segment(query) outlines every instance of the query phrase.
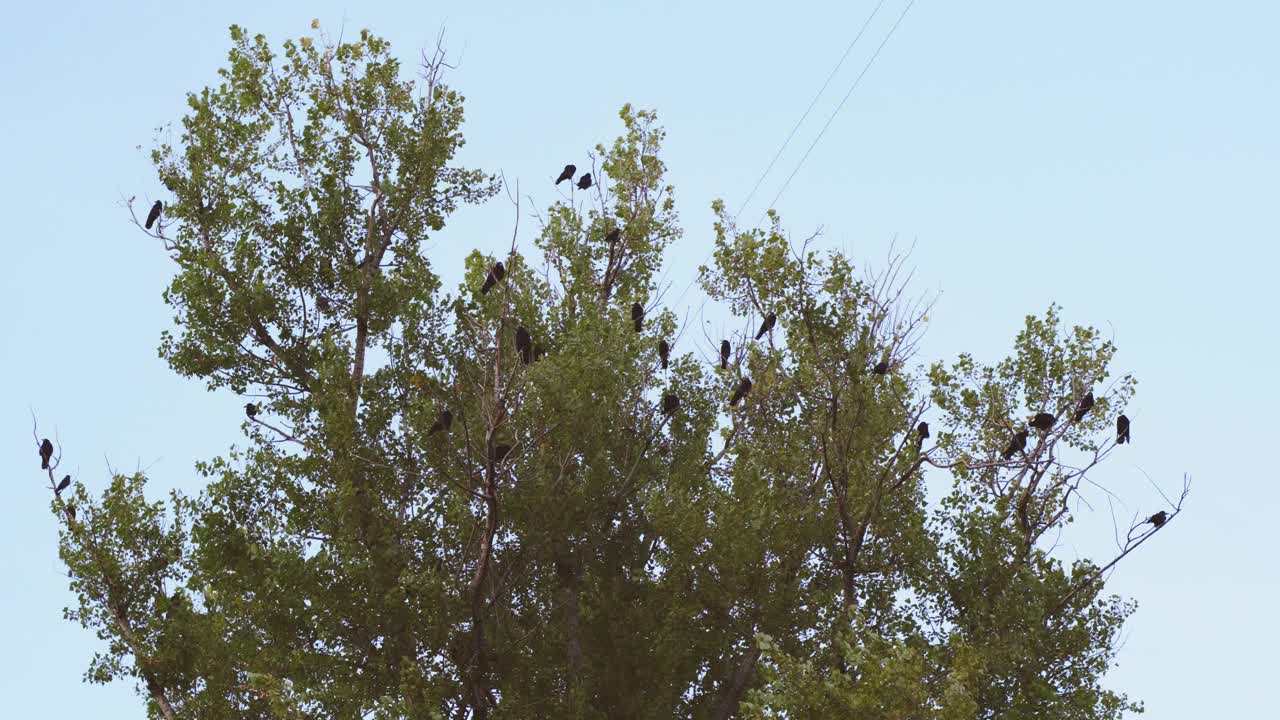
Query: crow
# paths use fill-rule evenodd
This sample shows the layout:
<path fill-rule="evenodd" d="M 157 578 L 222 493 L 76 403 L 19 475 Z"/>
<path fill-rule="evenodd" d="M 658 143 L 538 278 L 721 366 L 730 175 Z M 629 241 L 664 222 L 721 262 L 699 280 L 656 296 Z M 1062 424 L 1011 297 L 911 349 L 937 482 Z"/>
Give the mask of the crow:
<path fill-rule="evenodd" d="M 546 349 L 542 346 L 536 343 L 533 348 L 533 358 L 535 362 L 543 358 L 546 354 Z"/>
<path fill-rule="evenodd" d="M 1091 390 L 1078 402 L 1075 414 L 1073 418 L 1074 422 L 1080 422 L 1093 406 L 1095 401 Z"/>
<path fill-rule="evenodd" d="M 631 315 L 634 325 L 635 332 L 640 333 L 642 330 L 645 313 L 643 306 L 638 302 L 631 305 Z"/>
<path fill-rule="evenodd" d="M 57 486 L 55 489 L 55 494 L 59 494 L 68 487 L 71 483 L 71 475 L 66 475 Z"/>
<path fill-rule="evenodd" d="M 1053 414 L 1042 412 L 1035 415 L 1031 421 L 1029 426 L 1042 431 L 1047 431 L 1051 429 L 1056 422 L 1056 418 Z"/>
<path fill-rule="evenodd" d="M 592 177 L 590 173 L 585 173 L 579 180 L 577 184 L 578 189 L 583 190 L 589 189 L 592 185 Z"/>
<path fill-rule="evenodd" d="M 887 374 L 889 367 L 889 363 L 886 361 L 879 361 L 872 369 L 872 373 L 879 375 L 883 375 Z"/>
<path fill-rule="evenodd" d="M 492 266 L 481 288 L 481 294 L 487 294 L 492 287 L 505 278 L 505 268 L 502 262 L 498 261 Z"/>
<path fill-rule="evenodd" d="M 258 406 L 252 403 L 247 403 L 244 407 L 247 417 L 251 419 L 255 417 L 259 410 Z"/>
<path fill-rule="evenodd" d="M 1160 511 L 1150 517 L 1146 522 L 1152 524 L 1157 528 L 1163 527 L 1168 518 L 1166 511 Z"/>
<path fill-rule="evenodd" d="M 744 377 L 737 386 L 732 395 L 729 402 L 730 408 L 735 406 L 751 391 L 752 384 L 749 378 Z"/>
<path fill-rule="evenodd" d="M 917 452 L 922 448 L 924 440 L 930 437 L 929 426 L 927 422 L 923 421 L 919 423 L 917 430 Z"/>
<path fill-rule="evenodd" d="M 161 215 L 162 209 L 162 202 L 157 200 L 152 206 L 148 214 L 145 224 L 145 229 L 150 230 Z"/>
<path fill-rule="evenodd" d="M 76 521 L 76 512 L 74 504 L 68 502 L 66 505 L 66 511 L 70 521 Z"/>
<path fill-rule="evenodd" d="M 620 228 L 615 227 L 607 234 L 605 238 L 607 242 L 611 245 L 615 244 L 619 241 L 621 232 Z"/>
<path fill-rule="evenodd" d="M 662 403 L 662 415 L 667 416 L 672 415 L 679 407 L 680 401 L 677 395 L 673 393 L 668 393 L 663 396 Z"/>
<path fill-rule="evenodd" d="M 46 438 L 41 441 L 39 452 L 42 462 L 41 469 L 49 469 L 49 463 L 53 453 L 53 446 L 49 439 Z"/>
<path fill-rule="evenodd" d="M 661 340 L 658 345 L 658 352 L 661 363 L 661 368 L 665 371 L 668 367 L 670 348 L 669 343 L 665 340 Z"/>
<path fill-rule="evenodd" d="M 1007 460 L 1013 457 L 1017 452 L 1024 451 L 1026 447 L 1029 431 L 1023 430 L 1015 434 L 1004 451 L 1003 458 Z"/>
<path fill-rule="evenodd" d="M 495 464 L 503 462 L 512 450 L 512 446 L 504 444 L 497 444 L 493 446 L 493 454 L 492 459 Z"/>
<path fill-rule="evenodd" d="M 516 348 L 520 355 L 523 364 L 528 365 L 533 361 L 533 349 L 531 337 L 526 328 L 519 326 L 516 331 Z"/>
<path fill-rule="evenodd" d="M 777 318 L 775 313 L 769 313 L 765 318 L 756 335 L 754 340 L 759 340 L 766 334 L 771 331 L 776 323 Z"/>
<path fill-rule="evenodd" d="M 556 185 L 566 180 L 571 180 L 576 172 L 576 166 L 572 164 L 567 164 L 555 182 Z"/>
<path fill-rule="evenodd" d="M 727 369 L 728 360 L 730 356 L 731 348 L 730 344 L 728 340 L 722 340 L 720 347 L 720 368 L 723 370 Z"/>
<path fill-rule="evenodd" d="M 1117 437 L 1116 444 L 1122 444 L 1131 443 L 1130 432 L 1130 420 L 1126 415 L 1122 414 L 1117 419 L 1116 423 Z"/>
<path fill-rule="evenodd" d="M 429 429 L 427 435 L 428 437 L 442 430 L 446 432 L 450 429 L 453 419 L 452 412 L 446 409 L 442 412 L 438 418 Z"/>

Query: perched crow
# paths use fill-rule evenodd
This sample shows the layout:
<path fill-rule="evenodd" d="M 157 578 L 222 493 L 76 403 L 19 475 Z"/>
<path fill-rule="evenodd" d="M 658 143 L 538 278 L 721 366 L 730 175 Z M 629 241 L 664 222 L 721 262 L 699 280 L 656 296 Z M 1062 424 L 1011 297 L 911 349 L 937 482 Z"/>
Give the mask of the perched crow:
<path fill-rule="evenodd" d="M 579 180 L 577 184 L 578 189 L 583 190 L 588 190 L 592 185 L 592 178 L 590 173 L 585 173 Z"/>
<path fill-rule="evenodd" d="M 1146 522 L 1152 524 L 1157 528 L 1163 527 L 1168 518 L 1166 511 L 1160 511 L 1150 517 Z"/>
<path fill-rule="evenodd" d="M 1091 390 L 1078 402 L 1075 414 L 1073 418 L 1074 422 L 1080 422 L 1093 406 L 1095 401 Z"/>
<path fill-rule="evenodd" d="M 49 463 L 53 453 L 53 446 L 49 439 L 46 438 L 41 441 L 39 452 L 42 462 L 41 469 L 49 469 Z"/>
<path fill-rule="evenodd" d="M 247 403 L 244 407 L 247 416 L 251 419 L 255 417 L 259 410 L 258 406 L 252 403 Z"/>
<path fill-rule="evenodd" d="M 1051 429 L 1056 422 L 1056 418 L 1053 414 L 1042 412 L 1035 415 L 1030 424 L 1033 428 L 1043 431 L 1047 431 Z"/>
<path fill-rule="evenodd" d="M 523 364 L 528 365 L 533 361 L 533 349 L 531 337 L 526 328 L 519 326 L 516 331 L 516 348 L 520 355 Z"/>
<path fill-rule="evenodd" d="M 879 375 L 884 375 L 888 373 L 889 367 L 889 363 L 886 361 L 879 361 L 873 368 L 871 373 Z"/>
<path fill-rule="evenodd" d="M 643 306 L 638 302 L 631 305 L 631 315 L 634 325 L 635 332 L 640 333 L 642 330 L 645 313 Z"/>
<path fill-rule="evenodd" d="M 542 346 L 536 343 L 533 348 L 533 358 L 535 362 L 541 360 L 546 354 L 546 349 Z"/>
<path fill-rule="evenodd" d="M 153 225 L 160 217 L 162 210 L 162 202 L 157 200 L 152 206 L 148 214 L 145 224 L 145 228 L 148 230 L 152 229 Z"/>
<path fill-rule="evenodd" d="M 1130 419 L 1125 415 L 1121 414 L 1117 419 L 1116 425 L 1117 435 L 1117 444 L 1122 444 L 1131 443 L 1130 432 Z"/>
<path fill-rule="evenodd" d="M 442 412 L 438 418 L 429 429 L 427 435 L 428 437 L 442 430 L 447 432 L 450 428 L 453 420 L 452 412 L 446 409 Z"/>
<path fill-rule="evenodd" d="M 668 367 L 670 348 L 669 343 L 665 340 L 660 340 L 658 347 L 658 352 L 661 363 L 661 368 L 665 371 Z"/>
<path fill-rule="evenodd" d="M 71 521 L 76 521 L 76 510 L 74 504 L 68 502 L 66 505 L 66 511 L 68 516 Z"/>
<path fill-rule="evenodd" d="M 924 440 L 930 437 L 929 426 L 927 422 L 923 421 L 919 423 L 917 430 L 917 452 L 922 448 Z"/>
<path fill-rule="evenodd" d="M 66 475 L 60 482 L 55 489 L 55 493 L 59 494 L 68 487 L 71 483 L 71 475 Z"/>
<path fill-rule="evenodd" d="M 495 464 L 503 462 L 512 450 L 512 446 L 504 444 L 497 444 L 493 446 L 493 455 L 492 459 Z"/>
<path fill-rule="evenodd" d="M 667 416 L 672 415 L 679 407 L 680 401 L 677 395 L 673 393 L 668 393 L 663 396 L 662 403 L 662 415 Z"/>
<path fill-rule="evenodd" d="M 606 240 L 611 246 L 620 240 L 621 229 L 616 227 L 606 235 Z"/>
<path fill-rule="evenodd" d="M 1015 434 L 1004 451 L 1003 458 L 1007 460 L 1011 458 L 1017 453 L 1025 450 L 1029 433 L 1025 429 Z"/>
<path fill-rule="evenodd" d="M 771 331 L 776 323 L 776 314 L 770 312 L 765 318 L 755 337 L 756 340 L 760 340 L 764 335 Z"/>
<path fill-rule="evenodd" d="M 572 164 L 567 164 L 555 182 L 556 185 L 566 180 L 571 180 L 576 172 L 576 166 Z"/>
<path fill-rule="evenodd" d="M 487 294 L 492 287 L 505 278 L 505 268 L 500 260 L 494 264 L 490 270 L 481 288 L 481 294 Z"/>
<path fill-rule="evenodd" d="M 728 340 L 722 340 L 720 347 L 720 368 L 723 370 L 727 369 L 727 366 L 731 351 L 731 347 Z"/>
<path fill-rule="evenodd" d="M 730 408 L 735 406 L 751 391 L 752 384 L 749 378 L 744 377 L 740 382 L 734 391 L 729 402 Z"/>

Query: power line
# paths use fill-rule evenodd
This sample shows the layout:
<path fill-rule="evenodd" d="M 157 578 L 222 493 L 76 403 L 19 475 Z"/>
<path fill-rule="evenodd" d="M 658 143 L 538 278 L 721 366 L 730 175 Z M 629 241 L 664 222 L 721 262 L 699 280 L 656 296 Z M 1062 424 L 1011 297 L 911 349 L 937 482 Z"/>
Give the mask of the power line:
<path fill-rule="evenodd" d="M 774 166 L 791 140 L 829 85 L 886 0 L 880 0 L 863 24 L 827 78 L 802 115 L 783 142 L 779 149 L 744 200 L 734 218 L 740 215 L 757 191 L 762 183 Z"/>
<path fill-rule="evenodd" d="M 847 101 L 852 95 L 889 40 L 893 35 L 914 4 L 916 0 L 910 0 L 883 40 L 872 55 L 843 98 L 804 154 L 791 174 L 784 183 L 771 203 L 768 208 L 773 208 L 818 143 Z M 768 209 L 756 225 L 757 228 L 765 219 Z"/>

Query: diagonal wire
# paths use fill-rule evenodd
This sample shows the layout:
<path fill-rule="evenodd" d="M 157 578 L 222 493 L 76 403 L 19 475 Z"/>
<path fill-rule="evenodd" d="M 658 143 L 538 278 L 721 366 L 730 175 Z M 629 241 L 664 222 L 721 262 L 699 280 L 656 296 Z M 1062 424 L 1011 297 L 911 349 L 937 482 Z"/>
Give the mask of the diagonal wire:
<path fill-rule="evenodd" d="M 735 215 L 735 221 L 748 204 L 783 153 L 785 149 L 814 107 L 831 82 L 886 0 L 880 0 L 865 21 L 817 93 L 785 139 L 781 146 L 766 168 L 760 176 Z"/>
<path fill-rule="evenodd" d="M 794 170 L 784 183 L 771 203 L 768 208 L 773 208 L 823 136 L 847 101 L 852 95 L 889 40 L 893 35 L 914 4 L 916 0 L 910 0 L 889 31 L 833 112 L 802 157 Z M 762 215 L 756 227 L 762 223 L 767 215 L 767 208 L 766 213 Z"/>

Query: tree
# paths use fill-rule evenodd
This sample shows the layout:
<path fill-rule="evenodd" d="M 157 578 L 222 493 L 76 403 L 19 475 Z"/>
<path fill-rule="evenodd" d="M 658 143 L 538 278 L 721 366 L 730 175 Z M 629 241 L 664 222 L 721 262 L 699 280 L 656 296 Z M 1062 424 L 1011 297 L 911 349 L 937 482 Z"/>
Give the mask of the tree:
<path fill-rule="evenodd" d="M 179 143 L 157 147 L 153 160 L 170 197 L 153 229 L 177 266 L 166 296 L 179 326 L 160 347 L 174 371 L 254 399 L 258 412 L 244 421 L 250 446 L 196 466 L 209 483 L 199 495 L 148 501 L 143 475 L 117 476 L 97 499 L 82 484 L 52 501 L 79 605 L 69 614 L 107 642 L 88 673 L 98 683 L 133 676 L 153 716 L 216 718 L 458 718 L 995 717 L 1113 718 L 1140 706 L 1099 685 L 1132 604 L 1103 593 L 1106 564 L 1061 565 L 1041 541 L 1072 520 L 1086 474 L 1116 448 L 1108 430 L 1135 388 L 1128 375 L 1104 387 L 1114 347 L 1089 328 L 1063 329 L 1056 307 L 1027 321 L 1008 360 L 986 367 L 969 356 L 916 373 L 909 369 L 928 305 L 905 298 L 899 257 L 879 272 L 861 273 L 842 255 L 792 247 L 776 214 L 766 230 L 737 228 L 718 201 L 714 267 L 701 269 L 702 289 L 743 320 L 726 373 L 709 338 L 708 359 L 673 355 L 669 374 L 655 371 L 655 340 L 676 337 L 677 317 L 657 302 L 659 259 L 680 231 L 660 152 L 664 134 L 651 111 L 622 108 L 623 135 L 593 155 L 593 186 L 539 215 L 536 265 L 513 243 L 500 258 L 471 253 L 462 285 L 447 293 L 422 247 L 460 204 L 485 202 L 501 189 L 497 178 L 451 164 L 462 141 L 462 97 L 443 82 L 444 55 L 437 51 L 409 81 L 385 42 L 367 32 L 344 44 L 307 36 L 276 51 L 237 26 L 221 85 L 190 96 Z M 1009 436 L 1037 411 L 1064 418 L 1009 461 L 1000 458 Z M 925 503 L 925 471 L 954 481 L 941 507 Z M 518 326 L 547 351 L 526 364 L 514 346 Z M 931 411 L 937 444 L 918 447 L 915 427 Z M 1163 527 L 1133 526 L 1119 559 Z M 1070 411 L 1093 389 L 1097 406 L 1076 422 Z M 497 260 L 506 274 L 489 294 L 479 290 Z M 732 410 L 725 402 L 745 376 L 752 392 Z M 780 330 L 753 341 L 753 330 L 772 313 Z M 650 311 L 642 334 L 632 328 L 633 302 Z M 678 395 L 678 408 L 662 413 L 665 394 Z"/>

